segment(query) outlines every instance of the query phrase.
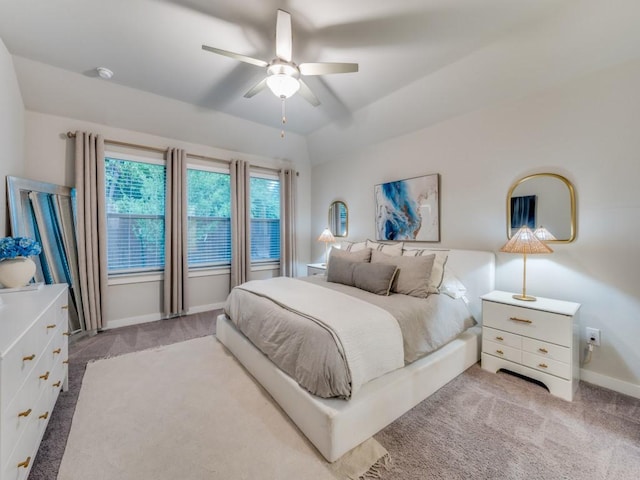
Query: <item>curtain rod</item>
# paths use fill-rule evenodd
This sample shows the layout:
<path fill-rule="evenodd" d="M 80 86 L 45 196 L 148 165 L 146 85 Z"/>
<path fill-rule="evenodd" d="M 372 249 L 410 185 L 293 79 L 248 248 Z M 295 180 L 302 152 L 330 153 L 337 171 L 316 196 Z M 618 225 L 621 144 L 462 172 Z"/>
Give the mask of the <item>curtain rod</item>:
<path fill-rule="evenodd" d="M 103 141 L 113 145 L 146 150 L 161 153 L 166 153 L 166 149 L 138 144 L 107 139 Z M 231 161 L 202 155 L 187 153 L 187 157 L 189 157 L 201 160 L 210 161 L 223 162 L 229 164 Z M 259 169 L 276 172 L 279 172 L 279 169 L 255 165 L 252 167 Z M 67 138 L 76 138 L 76 133 L 69 131 L 65 134 Z M 297 171 L 296 175 L 300 175 Z"/>

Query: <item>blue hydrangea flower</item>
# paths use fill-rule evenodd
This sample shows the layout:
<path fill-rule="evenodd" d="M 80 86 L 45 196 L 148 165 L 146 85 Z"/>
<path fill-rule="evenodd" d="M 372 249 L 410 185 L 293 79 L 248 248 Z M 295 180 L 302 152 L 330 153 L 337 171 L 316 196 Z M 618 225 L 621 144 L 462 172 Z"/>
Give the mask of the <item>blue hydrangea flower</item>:
<path fill-rule="evenodd" d="M 0 260 L 16 258 L 21 256 L 26 257 L 41 254 L 41 245 L 36 241 L 26 237 L 5 237 L 0 239 Z"/>

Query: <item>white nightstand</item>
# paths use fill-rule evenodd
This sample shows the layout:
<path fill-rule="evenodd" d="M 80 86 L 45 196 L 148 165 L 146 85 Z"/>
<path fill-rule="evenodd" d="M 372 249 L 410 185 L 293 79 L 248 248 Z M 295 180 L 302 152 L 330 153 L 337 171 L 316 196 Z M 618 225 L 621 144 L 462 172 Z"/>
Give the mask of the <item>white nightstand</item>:
<path fill-rule="evenodd" d="M 314 264 L 307 264 L 307 272 L 308 276 L 317 275 L 325 275 L 326 273 L 326 264 L 322 263 L 316 263 Z"/>
<path fill-rule="evenodd" d="M 481 297 L 483 307 L 482 368 L 495 373 L 501 369 L 509 370 L 539 381 L 546 385 L 550 393 L 571 402 L 579 381 L 579 347 L 578 312 L 581 304 L 538 297 L 536 302 L 515 300 L 510 292 L 494 291 Z"/>

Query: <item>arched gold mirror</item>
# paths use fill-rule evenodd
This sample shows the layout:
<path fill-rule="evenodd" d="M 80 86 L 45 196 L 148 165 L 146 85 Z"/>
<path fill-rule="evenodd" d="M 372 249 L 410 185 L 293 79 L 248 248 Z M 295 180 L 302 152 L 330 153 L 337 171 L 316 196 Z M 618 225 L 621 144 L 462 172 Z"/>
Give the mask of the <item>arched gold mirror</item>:
<path fill-rule="evenodd" d="M 348 211 L 345 202 L 341 201 L 335 201 L 331 203 L 328 214 L 328 222 L 329 228 L 335 237 L 346 237 L 348 234 Z"/>
<path fill-rule="evenodd" d="M 521 226 L 526 225 L 533 230 L 544 227 L 556 240 L 545 240 L 551 243 L 569 243 L 574 241 L 576 236 L 576 204 L 574 187 L 566 178 L 560 175 L 551 173 L 542 173 L 527 176 L 515 182 L 511 187 L 507 195 L 507 235 L 509 239 Z"/>

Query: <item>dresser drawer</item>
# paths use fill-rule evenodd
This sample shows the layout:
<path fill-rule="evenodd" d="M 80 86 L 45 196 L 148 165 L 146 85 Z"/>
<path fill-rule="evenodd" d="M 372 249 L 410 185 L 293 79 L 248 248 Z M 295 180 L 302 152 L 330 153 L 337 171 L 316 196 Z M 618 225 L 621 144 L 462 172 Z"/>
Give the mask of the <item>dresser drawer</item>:
<path fill-rule="evenodd" d="M 38 423 L 36 418 L 32 418 L 28 423 L 20 438 L 15 440 L 15 447 L 5 463 L 2 467 L 2 480 L 26 480 L 29 472 L 34 461 L 37 450 L 39 435 Z"/>
<path fill-rule="evenodd" d="M 483 338 L 496 343 L 509 346 L 514 348 L 521 349 L 522 347 L 522 337 L 518 335 L 484 326 L 483 329 Z"/>
<path fill-rule="evenodd" d="M 567 380 L 571 379 L 571 369 L 569 364 L 536 355 L 529 352 L 522 352 L 522 364 L 529 367 Z"/>
<path fill-rule="evenodd" d="M 571 361 L 571 352 L 570 348 L 557 345 L 539 340 L 526 337 L 522 337 L 522 347 L 523 351 L 532 353 L 544 358 L 547 358 L 569 364 Z"/>
<path fill-rule="evenodd" d="M 520 349 L 515 348 L 500 344 L 483 338 L 482 347 L 483 352 L 497 357 L 502 358 L 515 362 L 521 362 L 521 355 L 522 353 Z"/>
<path fill-rule="evenodd" d="M 563 315 L 484 300 L 483 305 L 483 325 L 493 328 L 529 337 L 564 346 L 569 346 L 572 342 L 572 326 L 573 318 Z"/>

